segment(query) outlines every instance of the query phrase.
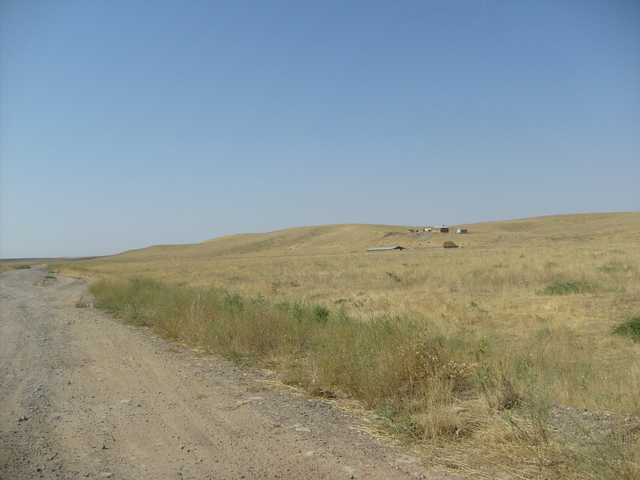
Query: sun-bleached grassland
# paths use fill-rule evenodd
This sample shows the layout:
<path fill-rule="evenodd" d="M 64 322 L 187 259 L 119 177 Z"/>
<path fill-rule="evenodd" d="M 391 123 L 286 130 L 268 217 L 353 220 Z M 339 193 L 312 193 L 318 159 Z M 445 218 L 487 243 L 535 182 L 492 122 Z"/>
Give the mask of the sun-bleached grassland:
<path fill-rule="evenodd" d="M 53 268 L 103 276 L 97 292 L 107 292 L 116 284 L 124 289 L 115 296 L 134 295 L 121 305 L 145 324 L 164 313 L 165 334 L 241 361 L 249 359 L 279 372 L 283 381 L 313 391 L 356 399 L 375 411 L 380 424 L 431 449 L 447 444 L 449 454 L 439 453 L 440 462 L 486 472 L 486 462 L 537 479 L 534 473 L 574 479 L 587 474 L 599 478 L 633 478 L 638 472 L 638 431 L 631 427 L 602 438 L 596 426 L 574 422 L 588 441 L 569 440 L 556 432 L 549 419 L 554 407 L 561 406 L 624 417 L 640 415 L 640 345 L 627 338 L 611 335 L 614 327 L 640 314 L 640 213 L 545 217 L 467 226 L 469 235 L 427 233 L 414 227 L 352 225 L 301 228 L 267 234 L 230 236 L 196 245 L 156 247 Z M 397 245 L 410 247 L 402 251 L 365 252 L 366 248 Z M 461 249 L 438 249 L 446 239 L 456 241 Z M 133 276 L 149 277 L 163 282 L 128 280 Z"/>
<path fill-rule="evenodd" d="M 4 262 L 0 262 L 0 272 L 3 272 L 8 270 L 21 269 L 27 269 L 31 267 L 27 264 L 20 263 L 16 262 L 10 262 L 2 261 Z"/>

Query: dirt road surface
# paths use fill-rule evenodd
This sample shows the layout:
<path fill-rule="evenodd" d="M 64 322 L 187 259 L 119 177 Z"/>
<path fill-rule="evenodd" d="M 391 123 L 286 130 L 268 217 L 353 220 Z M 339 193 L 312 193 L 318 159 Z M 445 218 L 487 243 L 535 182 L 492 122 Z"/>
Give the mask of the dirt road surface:
<path fill-rule="evenodd" d="M 0 273 L 0 480 L 39 478 L 79 479 L 83 478 L 144 479 L 400 479 L 413 478 L 446 479 L 453 478 L 427 469 L 403 450 L 383 444 L 362 430 L 364 420 L 321 399 L 304 397 L 270 382 L 268 373 L 244 370 L 224 361 L 202 356 L 154 337 L 145 330 L 128 326 L 90 307 L 86 280 L 62 276 L 49 277 L 41 267 Z"/>

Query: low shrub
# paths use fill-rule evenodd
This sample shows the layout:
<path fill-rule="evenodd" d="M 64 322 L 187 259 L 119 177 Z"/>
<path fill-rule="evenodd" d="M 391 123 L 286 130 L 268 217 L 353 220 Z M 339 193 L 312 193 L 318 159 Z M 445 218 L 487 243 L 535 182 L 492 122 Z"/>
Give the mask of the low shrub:
<path fill-rule="evenodd" d="M 563 282 L 555 281 L 554 283 L 544 288 L 539 294 L 544 295 L 564 295 L 594 292 L 599 289 L 598 285 L 589 283 L 584 281 L 572 281 Z"/>
<path fill-rule="evenodd" d="M 634 317 L 627 321 L 617 326 L 613 330 L 613 334 L 619 335 L 631 338 L 635 343 L 640 343 L 640 316 Z"/>

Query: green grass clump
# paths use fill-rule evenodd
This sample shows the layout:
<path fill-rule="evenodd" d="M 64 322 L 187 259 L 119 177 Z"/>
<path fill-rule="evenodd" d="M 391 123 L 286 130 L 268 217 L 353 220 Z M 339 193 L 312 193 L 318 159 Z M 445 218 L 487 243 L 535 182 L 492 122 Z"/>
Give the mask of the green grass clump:
<path fill-rule="evenodd" d="M 542 295 L 564 295 L 584 293 L 590 293 L 599 289 L 598 285 L 582 281 L 572 281 L 563 282 L 555 281 L 553 284 L 549 285 L 538 293 Z"/>
<path fill-rule="evenodd" d="M 613 330 L 613 334 L 619 335 L 631 338 L 636 343 L 640 343 L 640 316 L 634 317 L 627 321 L 617 326 Z"/>

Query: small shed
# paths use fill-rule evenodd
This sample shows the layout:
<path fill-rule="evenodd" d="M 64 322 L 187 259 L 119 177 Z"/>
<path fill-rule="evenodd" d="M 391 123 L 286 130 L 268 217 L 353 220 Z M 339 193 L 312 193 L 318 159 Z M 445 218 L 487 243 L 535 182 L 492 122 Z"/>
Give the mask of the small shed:
<path fill-rule="evenodd" d="M 400 250 L 404 250 L 405 248 L 406 247 L 398 246 L 393 246 L 391 247 L 382 247 L 370 248 L 365 251 L 367 251 L 371 252 L 372 251 L 381 251 Z"/>
<path fill-rule="evenodd" d="M 439 231 L 441 233 L 449 233 L 449 228 L 443 225 L 440 225 L 442 226 L 436 228 L 436 231 Z"/>
<path fill-rule="evenodd" d="M 468 233 L 467 229 L 458 229 L 456 233 L 459 234 L 466 234 Z"/>

